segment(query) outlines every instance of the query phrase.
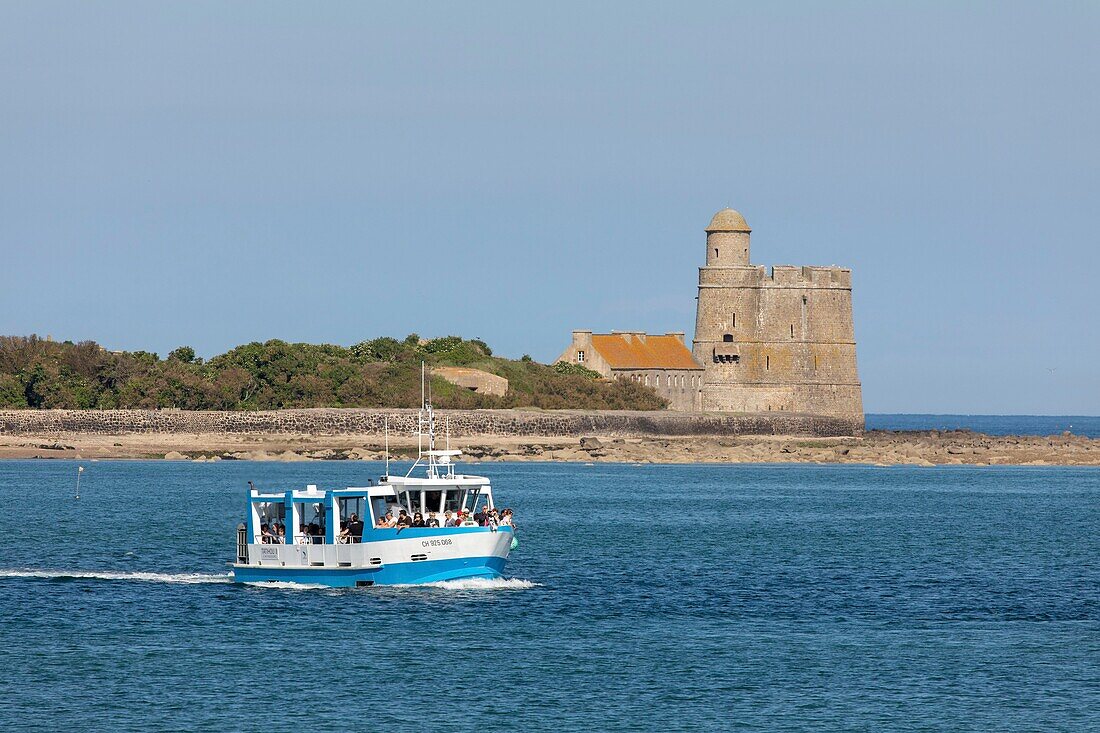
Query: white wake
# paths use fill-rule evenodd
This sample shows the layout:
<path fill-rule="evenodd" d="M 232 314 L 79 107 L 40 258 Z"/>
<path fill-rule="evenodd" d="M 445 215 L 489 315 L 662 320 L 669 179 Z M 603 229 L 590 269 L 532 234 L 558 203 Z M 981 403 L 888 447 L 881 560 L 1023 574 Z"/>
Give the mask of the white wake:
<path fill-rule="evenodd" d="M 468 578 L 427 583 L 420 585 L 408 585 L 403 587 L 427 587 L 451 590 L 524 590 L 537 587 L 542 584 L 523 579 L 513 578 L 509 579 L 503 578 L 490 579 L 486 578 Z"/>
<path fill-rule="evenodd" d="M 55 570 L 39 570 L 35 569 L 17 570 L 2 569 L 0 573 L 0 578 L 78 579 L 94 579 L 114 581 L 132 581 L 166 583 L 190 584 L 229 583 L 232 579 L 230 574 L 131 572 Z"/>

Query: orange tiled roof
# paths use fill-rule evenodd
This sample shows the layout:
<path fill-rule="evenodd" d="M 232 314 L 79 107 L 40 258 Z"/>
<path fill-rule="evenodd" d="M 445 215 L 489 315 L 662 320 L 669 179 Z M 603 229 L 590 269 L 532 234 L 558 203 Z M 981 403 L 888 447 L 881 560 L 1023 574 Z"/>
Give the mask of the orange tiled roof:
<path fill-rule="evenodd" d="M 616 333 L 612 334 L 592 334 L 592 347 L 603 357 L 612 369 L 698 369 L 702 368 L 695 360 L 680 338 L 672 335 L 647 335 L 643 339 L 632 335 Z"/>

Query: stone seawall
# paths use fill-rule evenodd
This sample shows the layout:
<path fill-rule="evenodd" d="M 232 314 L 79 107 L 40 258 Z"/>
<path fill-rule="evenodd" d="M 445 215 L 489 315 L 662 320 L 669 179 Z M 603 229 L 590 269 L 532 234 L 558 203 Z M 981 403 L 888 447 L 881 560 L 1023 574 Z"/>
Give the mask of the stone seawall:
<path fill-rule="evenodd" d="M 0 410 L 0 435 L 38 435 L 54 433 L 74 433 L 106 435 L 156 434 L 317 435 L 382 435 L 387 418 L 391 435 L 416 435 L 417 409 L 336 409 L 326 408 L 266 411 L 26 410 Z M 440 433 L 448 423 L 454 437 L 495 436 L 506 437 L 653 436 L 726 436 L 743 435 L 848 436 L 862 434 L 862 421 L 828 416 L 771 413 L 743 414 L 618 411 L 439 410 L 437 414 Z"/>

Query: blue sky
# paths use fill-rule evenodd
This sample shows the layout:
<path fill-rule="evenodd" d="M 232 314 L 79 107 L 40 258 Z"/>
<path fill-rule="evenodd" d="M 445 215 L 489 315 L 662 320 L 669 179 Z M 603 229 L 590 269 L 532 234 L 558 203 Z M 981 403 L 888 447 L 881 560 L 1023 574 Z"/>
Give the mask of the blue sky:
<path fill-rule="evenodd" d="M 1100 343 L 1094 282 L 1100 272 L 1096 214 L 1100 197 L 1099 5 L 931 3 L 592 4 L 143 3 L 0 3 L 0 332 L 96 340 L 111 348 L 167 350 L 188 343 L 207 357 L 240 343 L 271 338 L 349 344 L 381 334 L 482 337 L 504 355 L 553 359 L 576 328 L 693 331 L 696 281 L 708 218 L 724 205 L 740 209 L 753 227 L 753 261 L 762 264 L 839 264 L 854 268 L 856 327 L 866 410 L 875 412 L 1100 414 Z"/>

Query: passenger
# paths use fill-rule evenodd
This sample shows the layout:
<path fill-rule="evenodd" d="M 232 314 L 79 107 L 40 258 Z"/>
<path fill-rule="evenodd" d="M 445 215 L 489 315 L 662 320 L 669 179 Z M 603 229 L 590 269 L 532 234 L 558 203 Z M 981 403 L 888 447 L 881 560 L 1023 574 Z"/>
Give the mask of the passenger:
<path fill-rule="evenodd" d="M 458 525 L 451 511 L 447 510 L 444 516 L 444 527 L 454 527 Z"/>
<path fill-rule="evenodd" d="M 314 544 L 321 544 L 323 539 L 321 532 L 320 525 L 316 522 L 311 522 L 308 526 L 308 531 L 310 538 L 310 542 Z"/>
<path fill-rule="evenodd" d="M 395 528 L 397 525 L 397 521 L 394 515 L 392 510 L 388 510 L 385 517 L 386 524 L 384 525 L 388 528 Z"/>
<path fill-rule="evenodd" d="M 359 543 L 362 541 L 362 537 L 364 530 L 364 523 L 359 519 L 357 514 L 353 512 L 351 519 L 348 523 L 348 529 L 350 533 L 352 543 Z"/>
<path fill-rule="evenodd" d="M 398 518 L 395 526 L 399 528 L 405 528 L 411 526 L 412 521 L 405 509 L 400 509 Z"/>
<path fill-rule="evenodd" d="M 498 527 L 498 517 L 495 509 L 489 511 L 486 518 L 486 526 L 488 526 L 491 531 L 496 532 Z"/>
<path fill-rule="evenodd" d="M 342 544 L 349 544 L 351 540 L 351 532 L 346 523 L 344 523 L 337 537 L 337 543 Z"/>
<path fill-rule="evenodd" d="M 505 508 L 501 515 L 500 524 L 503 526 L 513 526 L 513 511 L 509 508 Z"/>
<path fill-rule="evenodd" d="M 429 518 L 425 522 L 425 526 L 428 527 L 438 528 L 440 524 L 435 511 L 429 513 Z"/>
<path fill-rule="evenodd" d="M 411 526 L 415 528 L 422 528 L 426 526 L 425 522 L 420 512 L 415 512 L 413 520 Z"/>
<path fill-rule="evenodd" d="M 274 541 L 278 544 L 285 544 L 286 538 L 285 533 L 285 529 L 284 525 L 280 524 L 277 529 L 277 533 Z"/>
<path fill-rule="evenodd" d="M 488 516 L 487 511 L 487 507 L 482 507 L 478 512 L 473 515 L 474 521 L 480 526 L 486 526 Z"/>
<path fill-rule="evenodd" d="M 271 531 L 269 525 L 264 522 L 261 526 L 261 544 L 271 544 L 273 540 L 274 536 Z"/>
<path fill-rule="evenodd" d="M 306 526 L 302 523 L 299 528 L 298 534 L 296 540 L 297 544 L 306 544 L 310 542 L 310 538 L 308 534 Z"/>

